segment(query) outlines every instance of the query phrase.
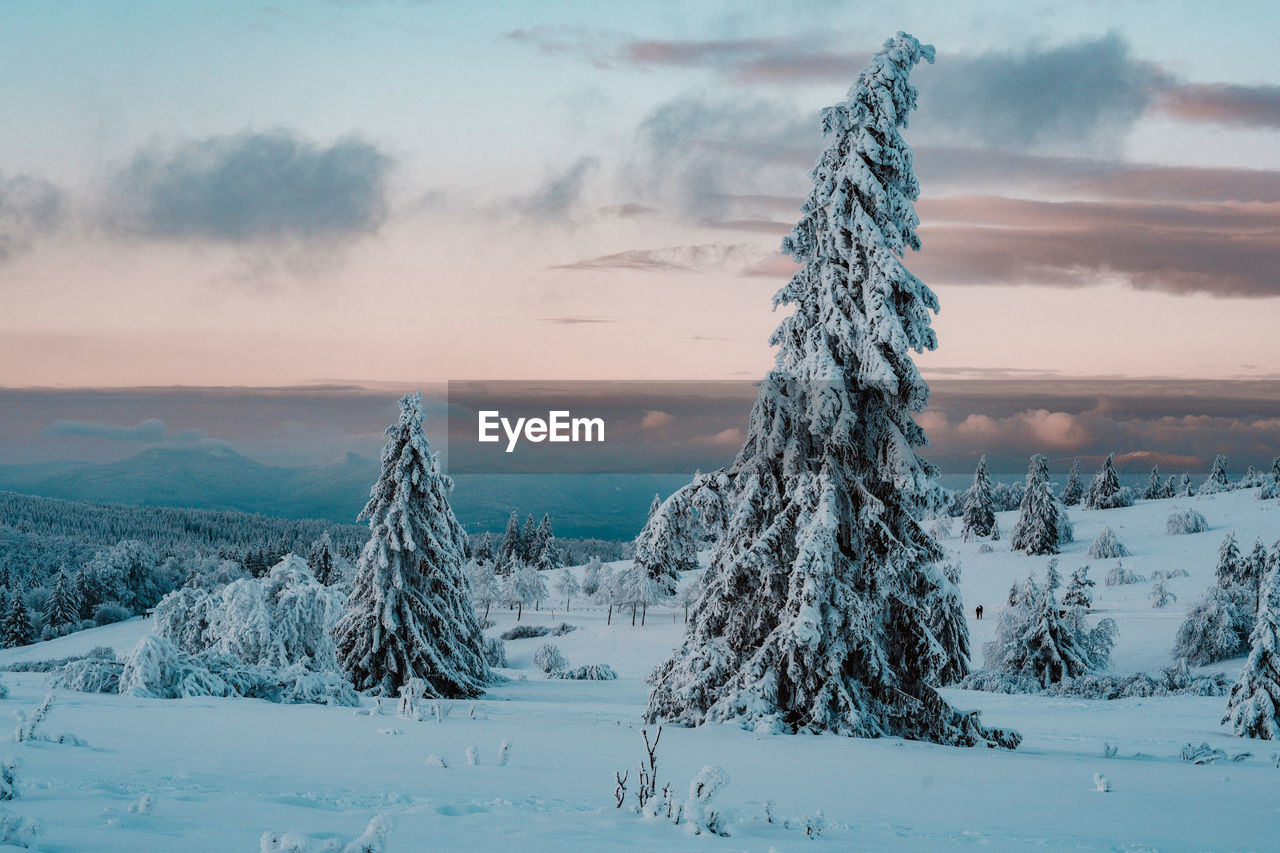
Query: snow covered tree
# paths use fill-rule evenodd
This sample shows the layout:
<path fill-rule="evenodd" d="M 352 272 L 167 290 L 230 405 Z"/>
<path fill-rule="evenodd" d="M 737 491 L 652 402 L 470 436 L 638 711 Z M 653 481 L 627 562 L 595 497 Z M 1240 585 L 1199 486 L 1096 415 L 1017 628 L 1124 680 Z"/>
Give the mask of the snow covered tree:
<path fill-rule="evenodd" d="M 1030 577 L 1011 591 L 1009 605 L 1000 617 L 995 638 L 984 646 L 985 663 L 988 669 L 1008 674 L 1031 677 L 1044 686 L 1104 668 L 1108 664 L 1115 631 L 1114 621 L 1103 619 L 1091 630 L 1083 620 L 1083 607 L 1060 608 L 1054 593 L 1060 582 L 1055 560 L 1051 560 L 1047 569 L 1045 583 L 1040 586 Z"/>
<path fill-rule="evenodd" d="M 1177 600 L 1177 596 L 1168 590 L 1163 581 L 1158 581 L 1153 586 L 1147 598 L 1152 601 L 1152 606 L 1159 609 L 1167 606 L 1168 604 Z"/>
<path fill-rule="evenodd" d="M 521 620 L 524 605 L 532 604 L 538 606 L 540 601 L 548 597 L 548 589 L 540 573 L 533 566 L 518 560 L 513 565 L 510 573 L 506 575 L 502 591 L 502 599 L 507 603 L 517 607 L 517 621 Z"/>
<path fill-rule="evenodd" d="M 1239 561 L 1239 584 L 1252 594 L 1252 605 L 1251 609 L 1256 610 L 1260 603 L 1261 590 L 1262 582 L 1268 570 L 1269 560 L 1267 550 L 1261 539 L 1257 538 L 1249 555 L 1241 557 Z"/>
<path fill-rule="evenodd" d="M 1091 482 L 1083 497 L 1083 509 L 1105 509 L 1131 506 L 1133 502 L 1131 491 L 1121 485 L 1114 464 L 1114 454 L 1108 454 L 1102 468 Z"/>
<path fill-rule="evenodd" d="M 537 527 L 532 513 L 529 513 L 520 531 L 521 558 L 527 563 L 532 564 L 538 555 L 532 550 L 536 547 Z"/>
<path fill-rule="evenodd" d="M 946 582 L 931 588 L 927 603 L 930 624 L 933 632 L 945 653 L 945 662 L 939 674 L 942 684 L 951 684 L 959 681 L 970 673 L 970 639 L 963 602 L 959 590 L 961 568 L 956 560 L 948 560 L 943 569 Z"/>
<path fill-rule="evenodd" d="M 492 604 L 501 600 L 501 586 L 495 571 L 493 563 L 486 560 L 474 559 L 468 562 L 466 571 L 471 592 L 472 601 L 475 605 L 484 607 L 484 614 L 483 619 L 487 621 Z"/>
<path fill-rule="evenodd" d="M 619 573 L 614 579 L 614 603 L 621 607 L 631 607 L 632 626 L 636 625 L 636 617 L 639 612 L 642 626 L 644 625 L 648 607 L 660 603 L 674 594 L 674 587 L 669 586 L 665 578 L 653 576 L 642 564 L 636 562 L 629 568 Z"/>
<path fill-rule="evenodd" d="M 686 490 L 679 490 L 655 509 L 651 508 L 649 519 L 635 541 L 635 563 L 660 585 L 664 595 L 674 595 L 678 582 L 679 573 L 698 568 L 693 530 L 692 505 Z"/>
<path fill-rule="evenodd" d="M 1263 475 L 1261 485 L 1262 487 L 1258 496 L 1261 499 L 1270 499 L 1280 497 L 1280 457 L 1275 457 L 1267 474 Z"/>
<path fill-rule="evenodd" d="M 1153 466 L 1148 481 L 1141 494 L 1142 500 L 1154 500 L 1166 497 L 1164 484 L 1160 474 L 1158 466 Z"/>
<path fill-rule="evenodd" d="M 323 585 L 329 586 L 336 582 L 339 578 L 335 562 L 335 550 L 329 532 L 325 531 L 313 546 L 307 560 L 308 565 L 315 579 Z"/>
<path fill-rule="evenodd" d="M 1232 688 L 1223 722 L 1230 722 L 1235 733 L 1239 736 L 1275 740 L 1280 739 L 1280 572 L 1273 570 L 1268 573 L 1263 586 L 1262 602 L 1258 612 L 1256 625 L 1251 635 L 1249 656 L 1237 682 Z"/>
<path fill-rule="evenodd" d="M 1231 531 L 1220 546 L 1215 572 L 1217 583 L 1220 587 L 1226 588 L 1243 584 L 1245 579 L 1235 533 Z"/>
<path fill-rule="evenodd" d="M 566 602 L 566 612 L 570 607 L 572 597 L 580 592 L 580 586 L 576 578 L 571 569 L 566 568 L 561 571 L 556 583 L 556 590 L 559 595 L 565 598 Z"/>
<path fill-rule="evenodd" d="M 0 640 L 5 648 L 27 645 L 35 641 L 35 635 L 22 594 L 16 590 L 11 592 L 8 607 L 0 624 Z"/>
<path fill-rule="evenodd" d="M 1201 666 L 1236 656 L 1244 647 L 1238 628 L 1240 620 L 1238 597 L 1218 586 L 1214 586 L 1190 611 L 1177 631 L 1173 653 L 1175 659 L 1185 660 L 1189 666 Z"/>
<path fill-rule="evenodd" d="M 339 664 L 357 690 L 372 689 L 391 697 L 411 678 L 423 678 L 435 696 L 472 697 L 480 694 L 492 676 L 483 654 L 484 640 L 476 620 L 462 563 L 467 535 L 452 512 L 447 498 L 453 482 L 443 474 L 424 434 L 421 394 L 414 393 L 401 398 L 399 422 L 387 429 L 388 441 L 381 455 L 381 475 L 360 518 L 369 522 L 372 536 L 361 552 L 346 612 L 335 629 Z"/>
<path fill-rule="evenodd" d="M 1202 495 L 1213 494 L 1231 489 L 1226 469 L 1227 463 L 1227 457 L 1222 454 L 1217 454 L 1212 463 L 1211 470 L 1204 483 L 1198 488 L 1197 493 Z"/>
<path fill-rule="evenodd" d="M 1096 582 L 1088 577 L 1089 566 L 1086 565 L 1076 570 L 1072 575 L 1066 591 L 1062 600 L 1063 605 L 1069 607 L 1083 607 L 1086 611 L 1092 608 L 1092 589 Z"/>
<path fill-rule="evenodd" d="M 1026 480 L 1026 487 L 1020 506 L 1020 513 L 1011 538 L 1011 549 L 1033 555 L 1058 553 L 1061 544 L 1072 541 L 1071 527 L 1065 508 L 1054 498 L 1049 481 L 1047 457 L 1037 454 L 1031 459 Z"/>
<path fill-rule="evenodd" d="M 499 550 L 497 568 L 497 574 L 502 575 L 510 574 L 515 560 L 523 558 L 524 548 L 522 543 L 520 525 L 516 511 L 511 512 Z"/>
<path fill-rule="evenodd" d="M 80 601 L 74 584 L 65 571 L 61 571 L 57 575 L 43 614 L 45 624 L 57 637 L 75 630 L 79 621 Z"/>
<path fill-rule="evenodd" d="M 555 537 L 548 513 L 544 515 L 534 532 L 534 540 L 530 549 L 530 562 L 538 571 L 546 571 L 560 567 L 560 562 L 556 548 Z"/>
<path fill-rule="evenodd" d="M 581 590 L 582 594 L 589 597 L 594 597 L 600 588 L 603 565 L 599 557 L 593 556 L 587 563 L 584 569 Z"/>
<path fill-rule="evenodd" d="M 966 493 L 962 513 L 961 539 L 968 542 L 971 537 L 989 536 L 996 522 L 993 510 L 991 485 L 985 454 L 979 460 L 974 476 L 972 485 Z"/>
<path fill-rule="evenodd" d="M 942 743 L 1017 745 L 1018 735 L 981 727 L 975 713 L 958 713 L 937 693 L 948 656 L 930 624 L 930 605 L 946 582 L 942 549 L 923 531 L 919 517 L 934 469 L 914 451 L 927 440 L 912 416 L 927 404 L 928 390 L 909 354 L 937 346 L 928 313 L 937 309 L 936 296 L 902 264 L 904 250 L 919 247 L 912 201 L 919 195 L 910 150 L 899 133 L 916 101 L 908 72 L 934 50 L 900 32 L 862 70 L 846 101 L 822 113 L 826 140 L 799 223 L 782 247 L 802 265 L 774 302 L 795 307 L 771 338 L 780 350 L 753 407 L 745 444 L 728 472 L 731 520 L 714 553 L 680 647 L 654 673 L 647 717 L 691 725 L 732 720 L 759 730 L 831 732 L 859 736 L 893 735 Z"/>
<path fill-rule="evenodd" d="M 1062 503 L 1067 507 L 1079 505 L 1084 491 L 1080 471 L 1080 461 L 1077 455 L 1070 470 L 1067 482 L 1063 488 L 1060 498 Z"/>

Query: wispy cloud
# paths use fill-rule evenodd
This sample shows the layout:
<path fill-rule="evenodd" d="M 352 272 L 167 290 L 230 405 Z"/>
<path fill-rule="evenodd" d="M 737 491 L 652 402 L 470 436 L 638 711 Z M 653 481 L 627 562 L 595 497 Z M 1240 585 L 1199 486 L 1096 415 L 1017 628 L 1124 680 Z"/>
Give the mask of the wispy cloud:
<path fill-rule="evenodd" d="M 1200 84 L 1186 83 L 1167 87 L 1158 93 L 1155 106 L 1158 111 L 1181 120 L 1261 128 L 1280 128 L 1280 85 L 1239 85 L 1218 83 Z"/>
<path fill-rule="evenodd" d="M 203 430 L 191 429 L 171 432 L 165 422 L 154 418 L 147 418 L 132 426 L 100 421 L 55 420 L 41 431 L 41 435 L 102 439 L 112 441 L 158 444 L 167 442 L 188 443 L 204 441 L 207 437 Z"/>
<path fill-rule="evenodd" d="M 31 247 L 35 240 L 56 228 L 64 219 L 67 205 L 63 192 L 47 180 L 25 174 L 7 175 L 0 173 L 0 262 Z"/>

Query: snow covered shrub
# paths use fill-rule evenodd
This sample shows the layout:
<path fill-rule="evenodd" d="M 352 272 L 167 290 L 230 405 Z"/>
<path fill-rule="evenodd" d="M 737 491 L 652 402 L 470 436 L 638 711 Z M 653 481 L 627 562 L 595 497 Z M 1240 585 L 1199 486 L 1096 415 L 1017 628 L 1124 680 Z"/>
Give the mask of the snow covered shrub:
<path fill-rule="evenodd" d="M 577 626 L 562 622 L 552 628 L 550 634 L 553 636 L 558 637 L 563 636 L 577 629 Z"/>
<path fill-rule="evenodd" d="M 16 757 L 9 756 L 0 763 L 0 801 L 9 801 L 19 799 L 21 795 L 20 785 L 17 776 L 17 770 L 20 765 L 20 760 Z"/>
<path fill-rule="evenodd" d="M 1092 542 L 1088 552 L 1088 557 L 1096 559 L 1106 559 L 1130 556 L 1131 552 L 1120 542 L 1111 527 L 1106 526 Z"/>
<path fill-rule="evenodd" d="M 506 766 L 509 760 L 510 754 L 511 744 L 510 740 L 504 739 L 500 744 L 498 751 L 498 757 L 497 762 L 498 766 Z"/>
<path fill-rule="evenodd" d="M 993 553 L 994 549 L 991 544 L 983 542 L 985 543 L 980 544 L 978 549 L 978 553 L 983 554 Z"/>
<path fill-rule="evenodd" d="M 320 672 L 308 670 L 299 662 L 281 672 L 282 688 L 279 701 L 286 704 L 317 704 L 350 707 L 359 707 L 359 698 L 349 683 L 335 672 L 329 671 Z"/>
<path fill-rule="evenodd" d="M 1177 632 L 1173 652 L 1173 657 L 1193 666 L 1200 666 L 1237 656 L 1245 647 L 1245 641 L 1239 629 L 1241 618 L 1239 610 L 1242 603 L 1238 595 L 1215 585 L 1188 613 Z"/>
<path fill-rule="evenodd" d="M 1147 581 L 1145 577 L 1137 574 L 1119 564 L 1108 571 L 1103 583 L 1107 586 L 1118 586 L 1139 583 Z"/>
<path fill-rule="evenodd" d="M 501 639 L 508 641 L 522 639 L 542 637 L 551 634 L 551 628 L 541 625 L 518 625 L 500 635 Z"/>
<path fill-rule="evenodd" d="M 714 801 L 714 796 L 729 783 L 729 777 L 719 765 L 707 765 L 690 781 L 688 797 L 681 810 L 681 820 L 691 834 L 697 835 L 705 833 L 726 837 L 730 834 L 725 816 Z"/>
<path fill-rule="evenodd" d="M 390 819 L 382 814 L 372 818 L 365 830 L 361 835 L 352 841 L 343 849 L 343 853 L 385 853 L 387 839 L 390 834 L 392 827 Z"/>
<path fill-rule="evenodd" d="M 1164 573 L 1164 579 L 1174 579 L 1182 577 L 1190 577 L 1190 573 L 1186 569 L 1178 568 L 1166 570 Z"/>
<path fill-rule="evenodd" d="M 532 660 L 534 667 L 545 673 L 566 669 L 568 665 L 568 660 L 555 644 L 543 644 L 534 654 Z"/>
<path fill-rule="evenodd" d="M 549 678 L 568 680 L 617 680 L 617 673 L 608 664 L 593 664 L 551 671 L 547 674 Z"/>
<path fill-rule="evenodd" d="M 149 635 L 142 638 L 124 662 L 119 682 L 119 693 L 149 698 L 173 698 L 177 696 L 177 685 L 185 674 L 179 659 L 180 651 L 172 642 L 158 635 Z"/>
<path fill-rule="evenodd" d="M 105 602 L 96 607 L 93 614 L 93 622 L 95 626 L 100 627 L 120 622 L 130 618 L 132 614 L 125 607 L 113 602 Z"/>
<path fill-rule="evenodd" d="M 1093 780 L 1096 790 L 1103 793 L 1111 792 L 1112 789 L 1110 780 L 1104 774 L 1098 773 L 1093 774 Z"/>
<path fill-rule="evenodd" d="M 119 681 L 124 669 L 124 663 L 119 660 L 90 657 L 67 662 L 55 673 L 50 682 L 51 687 L 68 689 L 90 693 L 119 693 Z"/>
<path fill-rule="evenodd" d="M 478 749 L 473 745 L 467 747 L 465 751 L 466 761 L 469 766 L 478 766 L 479 762 L 478 755 Z"/>
<path fill-rule="evenodd" d="M 1207 521 L 1203 515 L 1191 508 L 1179 508 L 1170 513 L 1166 521 L 1166 532 L 1170 535 L 1194 534 L 1208 529 Z"/>
<path fill-rule="evenodd" d="M 128 806 L 127 811 L 132 814 L 149 815 L 153 813 L 155 805 L 155 795 L 149 792 L 144 792 L 138 800 Z"/>
<path fill-rule="evenodd" d="M 1153 608 L 1161 609 L 1167 606 L 1171 603 L 1177 600 L 1177 596 L 1168 590 L 1163 582 L 1156 582 L 1148 596 L 1152 603 Z"/>
<path fill-rule="evenodd" d="M 504 643 L 501 639 L 493 637 L 488 637 L 484 639 L 483 652 L 484 656 L 490 667 L 500 668 L 504 668 L 508 666 Z"/>
<path fill-rule="evenodd" d="M 44 833 L 44 825 L 42 821 L 34 820 L 18 815 L 6 808 L 0 808 L 0 845 L 8 845 L 25 849 L 33 847 L 36 843 L 38 836 Z"/>
<path fill-rule="evenodd" d="M 955 686 L 963 689 L 1010 694 L 1037 694 L 1057 698 L 1078 698 L 1102 700 L 1160 697 L 1178 695 L 1207 696 L 1226 696 L 1230 689 L 1232 681 L 1223 673 L 1195 677 L 1191 677 L 1184 666 L 1166 668 L 1156 677 L 1143 672 L 1120 675 L 1088 674 L 1043 687 L 1035 678 L 1013 674 L 1005 674 L 984 670 L 971 675 Z"/>
<path fill-rule="evenodd" d="M 447 761 L 441 756 L 435 753 L 428 754 L 426 761 L 426 765 L 446 769 L 447 769 L 448 765 Z"/>

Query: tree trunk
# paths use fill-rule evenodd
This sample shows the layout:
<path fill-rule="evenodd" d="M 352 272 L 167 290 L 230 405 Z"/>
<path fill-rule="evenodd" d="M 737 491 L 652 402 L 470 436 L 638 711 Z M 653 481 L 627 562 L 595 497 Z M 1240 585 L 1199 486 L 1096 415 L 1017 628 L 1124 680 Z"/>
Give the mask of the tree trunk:
<path fill-rule="evenodd" d="M 643 606 L 641 616 L 641 626 L 644 627 L 647 614 L 647 604 Z"/>
<path fill-rule="evenodd" d="M 522 616 L 522 602 L 520 602 L 518 611 L 517 620 L 519 622 Z"/>
<path fill-rule="evenodd" d="M 485 614 L 484 617 L 485 621 L 488 621 L 488 618 L 490 610 L 491 602 L 486 604 Z"/>
<path fill-rule="evenodd" d="M 611 619 L 613 607 L 612 603 L 609 606 L 607 621 L 607 625 L 611 625 Z"/>
<path fill-rule="evenodd" d="M 637 609 L 637 605 L 633 604 L 632 613 L 632 627 L 634 627 L 636 622 Z"/>

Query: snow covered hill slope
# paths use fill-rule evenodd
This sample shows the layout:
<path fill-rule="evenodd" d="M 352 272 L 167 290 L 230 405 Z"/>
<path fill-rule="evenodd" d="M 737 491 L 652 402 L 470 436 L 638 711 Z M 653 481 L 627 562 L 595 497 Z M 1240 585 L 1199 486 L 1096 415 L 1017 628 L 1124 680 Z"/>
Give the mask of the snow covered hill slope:
<path fill-rule="evenodd" d="M 1025 741 L 1016 751 L 953 748 L 889 739 L 873 741 L 824 736 L 763 736 L 728 726 L 663 730 L 657 775 L 683 798 L 694 775 L 709 763 L 721 766 L 731 781 L 716 797 L 728 817 L 730 838 L 691 836 L 670 822 L 614 808 L 614 771 L 629 771 L 629 791 L 635 791 L 647 673 L 680 638 L 682 613 L 652 608 L 643 627 L 624 614 L 574 601 L 526 609 L 520 624 L 578 626 L 567 634 L 506 642 L 509 680 L 474 702 L 455 702 L 442 722 L 397 718 L 391 703 L 352 709 L 234 699 L 157 700 L 59 691 L 42 731 L 75 734 L 86 746 L 38 740 L 0 745 L 0 758 L 19 757 L 22 798 L 2 804 L 15 814 L 45 822 L 38 846 L 49 851 L 257 851 L 264 833 L 299 833 L 307 850 L 342 849 L 379 814 L 391 820 L 385 853 L 437 850 L 567 851 L 1022 850 L 1273 850 L 1280 782 L 1271 744 L 1234 738 L 1219 723 L 1226 700 L 1189 696 L 1101 701 L 945 691 L 956 707 L 981 709 L 987 723 L 1020 729 Z M 1060 558 L 1063 575 L 1089 562 L 1098 607 L 1119 622 L 1116 671 L 1167 666 L 1177 623 L 1212 579 L 1218 546 L 1232 528 L 1244 547 L 1280 538 L 1280 506 L 1248 491 L 1092 512 L 1071 509 L 1077 539 Z M 954 538 L 944 543 L 961 554 L 966 608 L 984 603 L 987 618 L 969 623 L 976 650 L 993 628 L 1011 581 L 1033 570 L 1042 576 L 1047 558 L 1010 553 L 1001 541 L 991 554 Z M 1114 562 L 1087 559 L 1089 542 L 1106 524 L 1134 554 L 1122 562 L 1138 574 L 1184 567 L 1191 575 L 1168 583 L 1180 599 L 1164 611 L 1150 608 L 1148 583 L 1105 588 L 1101 581 Z M 149 625 L 135 620 L 0 654 L 0 663 L 80 653 L 100 644 L 125 652 Z M 556 644 L 572 664 L 609 663 L 619 674 L 618 681 L 553 681 L 531 667 L 532 655 L 544 642 Z M 0 708 L 30 713 L 48 693 L 46 673 L 3 673 L 10 694 Z M 1167 536 L 1164 521 L 1175 506 L 1192 506 L 1208 518 L 1210 531 L 1188 536 Z M 1253 753 L 1237 763 L 1193 764 L 1179 757 L 1184 744 L 1205 742 L 1230 754 Z M 494 607 L 494 637 L 516 625 L 516 613 Z M 807 840 L 804 827 L 820 809 L 828 825 L 817 841 Z M 150 813 L 135 808 L 145 793 L 155 798 Z M 1093 775 L 1106 775 L 1112 791 L 1099 792 Z M 511 742 L 508 762 L 497 761 L 501 742 Z M 1006 513 L 998 519 L 1007 536 L 1015 519 Z M 1212 666 L 1236 675 L 1238 660 Z"/>

